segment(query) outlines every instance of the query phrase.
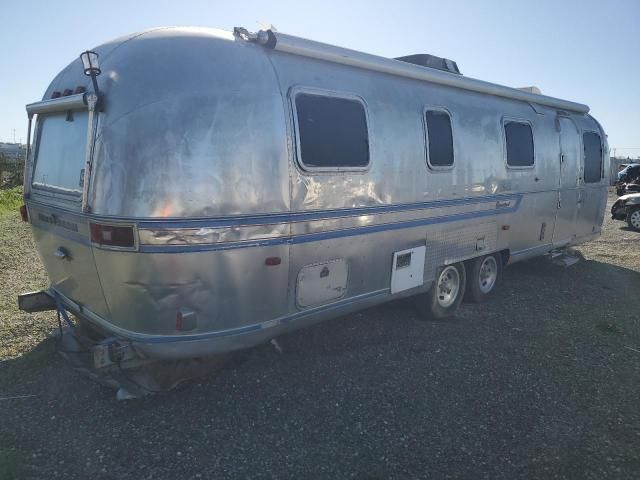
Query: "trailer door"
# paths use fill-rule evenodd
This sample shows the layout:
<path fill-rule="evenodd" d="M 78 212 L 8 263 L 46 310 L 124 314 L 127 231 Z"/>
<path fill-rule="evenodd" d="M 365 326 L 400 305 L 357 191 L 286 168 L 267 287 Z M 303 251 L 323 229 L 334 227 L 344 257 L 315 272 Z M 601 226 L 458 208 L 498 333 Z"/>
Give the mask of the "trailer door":
<path fill-rule="evenodd" d="M 583 131 L 581 136 L 582 144 L 580 155 L 580 163 L 581 167 L 579 208 L 577 213 L 576 235 L 583 238 L 599 233 L 601 227 L 606 207 L 607 189 L 607 180 L 604 175 L 604 148 L 600 134 L 594 131 Z"/>
<path fill-rule="evenodd" d="M 558 206 L 553 237 L 553 246 L 561 246 L 570 242 L 575 238 L 576 230 L 576 222 L 580 191 L 579 190 L 579 174 L 580 144 L 578 131 L 573 121 L 566 117 L 559 117 L 560 135 L 560 163 L 558 189 Z"/>

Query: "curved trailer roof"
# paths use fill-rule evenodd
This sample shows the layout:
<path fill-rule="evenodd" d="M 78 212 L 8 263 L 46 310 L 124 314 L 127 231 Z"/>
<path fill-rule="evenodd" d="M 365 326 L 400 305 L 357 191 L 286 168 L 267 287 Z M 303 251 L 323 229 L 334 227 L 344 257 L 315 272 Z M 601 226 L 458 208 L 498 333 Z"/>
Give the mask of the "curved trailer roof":
<path fill-rule="evenodd" d="M 431 68 L 419 66 L 398 60 L 378 56 L 281 33 L 270 30 L 262 30 L 256 33 L 251 33 L 241 27 L 236 27 L 233 34 L 246 41 L 257 43 L 273 50 L 322 60 L 380 72 L 449 86 L 477 92 L 546 106 L 585 114 L 589 112 L 589 107 L 583 104 L 534 93 L 516 88 L 508 87 Z"/>

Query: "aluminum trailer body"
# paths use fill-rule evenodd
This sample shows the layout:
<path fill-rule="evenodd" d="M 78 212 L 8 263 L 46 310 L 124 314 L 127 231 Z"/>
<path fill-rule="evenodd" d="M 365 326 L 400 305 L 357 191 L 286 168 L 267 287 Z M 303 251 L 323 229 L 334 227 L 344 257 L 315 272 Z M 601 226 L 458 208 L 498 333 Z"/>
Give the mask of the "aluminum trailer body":
<path fill-rule="evenodd" d="M 48 292 L 59 306 L 129 346 L 143 358 L 187 358 L 248 347 L 293 329 L 396 298 L 429 292 L 443 267 L 499 253 L 501 260 L 515 262 L 592 239 L 600 233 L 607 197 L 608 148 L 604 131 L 583 105 L 391 59 L 382 58 L 272 32 L 249 33 L 196 28 L 158 28 L 116 40 L 96 48 L 101 61 L 97 93 L 77 59 L 52 81 L 41 102 L 27 105 L 30 121 L 34 118 L 33 144 L 26 167 L 25 198 L 35 242 L 52 284 Z M 599 142 L 598 166 L 587 152 L 588 143 Z M 334 146 L 322 134 L 340 135 Z M 508 135 L 521 142 L 510 150 Z"/>

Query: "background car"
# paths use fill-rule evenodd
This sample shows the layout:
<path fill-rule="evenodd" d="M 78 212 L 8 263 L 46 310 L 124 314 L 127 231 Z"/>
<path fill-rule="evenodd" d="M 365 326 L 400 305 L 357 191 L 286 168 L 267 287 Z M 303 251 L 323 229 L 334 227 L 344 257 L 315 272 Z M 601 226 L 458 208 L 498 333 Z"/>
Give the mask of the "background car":
<path fill-rule="evenodd" d="M 624 195 L 617 199 L 613 205 L 611 210 L 612 218 L 616 220 L 623 220 L 627 222 L 630 228 L 636 231 L 640 231 L 640 193 L 633 193 L 631 194 Z"/>

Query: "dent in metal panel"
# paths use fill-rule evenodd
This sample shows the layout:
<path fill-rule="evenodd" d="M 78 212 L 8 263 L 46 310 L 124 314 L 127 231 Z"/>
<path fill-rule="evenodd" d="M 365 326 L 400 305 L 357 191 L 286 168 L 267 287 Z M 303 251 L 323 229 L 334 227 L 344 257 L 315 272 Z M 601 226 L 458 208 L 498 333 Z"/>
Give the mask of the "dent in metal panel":
<path fill-rule="evenodd" d="M 181 309 L 189 309 L 198 315 L 197 332 L 212 332 L 266 321 L 285 315 L 287 311 L 288 261 L 288 245 L 277 246 L 212 252 L 196 252 L 184 254 L 129 253 L 96 249 L 94 254 L 102 282 L 105 297 L 111 311 L 110 321 L 117 326 L 134 332 L 165 335 L 176 333 L 176 313 Z M 276 266 L 265 266 L 266 257 L 281 257 L 281 264 Z"/>
<path fill-rule="evenodd" d="M 276 238 L 286 236 L 289 232 L 289 224 L 283 224 L 214 228 L 205 228 L 147 229 L 140 229 L 139 232 L 140 243 L 148 245 L 181 245 L 208 244 Z"/>
<path fill-rule="evenodd" d="M 205 30 L 169 29 L 150 33 L 126 43 L 111 54 L 104 65 L 102 91 L 106 100 L 96 143 L 93 200 L 95 214 L 146 217 L 190 217 L 287 211 L 289 207 L 288 156 L 283 104 L 273 70 L 264 52 L 223 38 Z M 203 62 L 202 51 L 212 60 Z"/>

